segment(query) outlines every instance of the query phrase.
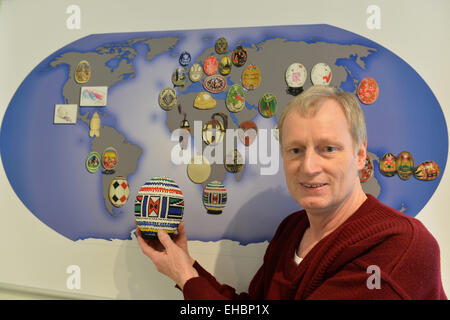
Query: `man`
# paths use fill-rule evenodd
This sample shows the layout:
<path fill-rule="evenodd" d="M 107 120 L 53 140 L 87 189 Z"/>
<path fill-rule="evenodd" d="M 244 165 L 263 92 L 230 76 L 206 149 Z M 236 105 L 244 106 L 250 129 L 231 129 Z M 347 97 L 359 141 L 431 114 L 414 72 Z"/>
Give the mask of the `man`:
<path fill-rule="evenodd" d="M 365 165 L 367 142 L 364 115 L 354 95 L 324 86 L 313 86 L 292 100 L 283 111 L 278 123 L 280 143 L 287 186 L 292 197 L 304 210 L 292 214 L 282 221 L 268 247 L 262 265 L 251 282 L 248 293 L 237 294 L 233 288 L 221 284 L 189 256 L 184 225 L 180 224 L 178 235 L 173 242 L 165 232 L 158 232 L 159 242 L 147 243 L 138 235 L 138 241 L 144 253 L 151 258 L 158 270 L 175 281 L 187 299 L 446 299 L 441 282 L 439 248 L 437 242 L 420 222 L 384 205 L 372 196 L 364 193 L 359 178 L 359 172 Z"/>

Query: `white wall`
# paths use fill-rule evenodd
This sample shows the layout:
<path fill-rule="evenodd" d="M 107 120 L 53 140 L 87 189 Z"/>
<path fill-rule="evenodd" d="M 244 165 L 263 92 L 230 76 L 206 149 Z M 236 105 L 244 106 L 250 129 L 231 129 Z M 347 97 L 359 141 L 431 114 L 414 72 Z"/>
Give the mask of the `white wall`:
<path fill-rule="evenodd" d="M 67 44 L 90 34 L 99 33 L 235 27 L 271 25 L 312 24 L 326 23 L 367 37 L 394 52 L 412 66 L 432 89 L 442 108 L 446 119 L 450 119 L 450 91 L 446 80 L 450 69 L 450 0 L 423 1 L 419 0 L 388 1 L 376 0 L 317 0 L 311 1 L 289 0 L 269 0 L 247 1 L 238 0 L 216 1 L 206 0 L 172 1 L 50 0 L 33 1 L 19 0 L 2 0 L 0 6 L 0 121 L 11 99 L 20 84 L 33 68 L 50 54 Z M 158 275 L 151 264 L 141 253 L 136 243 L 124 244 L 119 241 L 86 241 L 73 243 L 49 228 L 29 213 L 10 187 L 0 161 L 0 284 L 0 298 L 47 298 L 54 294 L 67 298 L 77 294 L 81 297 L 175 299 L 182 298 L 170 281 Z M 205 249 L 201 244 L 192 243 L 194 256 L 204 263 L 209 270 L 225 270 L 217 277 L 245 290 L 251 276 L 260 263 L 264 247 L 236 248 L 227 243 L 213 245 Z M 446 170 L 438 189 L 424 209 L 417 215 L 440 243 L 444 286 L 450 294 L 450 218 L 447 199 L 450 192 L 449 170 Z M 133 269 L 128 271 L 126 261 L 131 258 L 141 263 L 139 268 L 148 270 L 154 284 L 131 283 L 124 275 L 132 276 Z M 228 250 L 230 256 L 246 256 L 233 272 L 216 266 L 218 246 L 222 246 L 222 254 Z M 82 272 L 82 288 L 73 292 L 66 287 L 66 267 L 73 264 L 80 265 Z M 81 8 L 81 30 L 68 30 L 66 8 L 73 3 Z M 367 15 L 366 10 L 369 5 L 378 5 L 381 10 L 381 30 L 369 30 L 366 25 Z M 149 293 L 152 286 L 158 286 L 158 293 Z M 22 294 L 10 289 L 32 290 Z"/>

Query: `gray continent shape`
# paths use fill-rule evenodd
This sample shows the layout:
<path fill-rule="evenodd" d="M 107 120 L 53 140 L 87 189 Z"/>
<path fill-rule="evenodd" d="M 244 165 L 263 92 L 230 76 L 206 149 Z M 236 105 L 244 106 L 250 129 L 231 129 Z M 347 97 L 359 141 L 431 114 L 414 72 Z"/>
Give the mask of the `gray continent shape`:
<path fill-rule="evenodd" d="M 63 94 L 66 104 L 75 104 L 79 105 L 81 87 L 86 86 L 106 86 L 109 88 L 118 82 L 125 81 L 129 78 L 133 78 L 135 70 L 133 64 L 129 62 L 137 56 L 137 52 L 132 46 L 138 43 L 147 45 L 148 49 L 146 59 L 150 61 L 157 55 L 170 51 L 179 41 L 179 37 L 167 37 L 163 38 L 141 38 L 109 43 L 102 46 L 91 52 L 66 52 L 49 63 L 53 68 L 63 64 L 69 65 L 69 74 L 68 79 L 63 88 Z M 115 177 L 120 176 L 125 178 L 136 171 L 139 159 L 142 153 L 142 149 L 138 146 L 134 145 L 127 141 L 125 135 L 117 131 L 114 127 L 101 125 L 100 132 L 100 136 L 91 139 L 91 151 L 96 151 L 100 154 L 108 147 L 112 147 L 117 150 L 119 161 L 115 169 L 114 174 L 103 174 L 102 179 L 102 193 L 106 208 L 111 215 L 114 215 L 113 211 L 113 207 L 109 199 L 109 187 L 111 182 Z M 74 73 L 77 65 L 81 60 L 87 60 L 91 67 L 91 76 L 88 82 L 84 84 L 80 84 L 75 81 Z M 76 117 L 89 126 L 90 119 L 87 111 L 82 117 L 80 114 Z M 108 67 L 106 63 L 113 59 L 119 59 L 119 63 L 113 68 Z M 105 116 L 102 111 L 97 111 L 101 118 Z M 85 134 L 89 135 L 89 129 L 88 127 Z"/>
<path fill-rule="evenodd" d="M 228 116 L 228 129 L 237 129 L 242 122 L 254 119 L 259 113 L 257 108 L 260 98 L 266 93 L 272 93 L 277 99 L 277 106 L 275 117 L 278 118 L 284 108 L 293 97 L 287 93 L 287 85 L 285 81 L 285 72 L 289 65 L 295 62 L 302 63 L 308 71 L 308 77 L 303 87 L 304 91 L 311 86 L 310 72 L 315 63 L 324 62 L 332 68 L 332 79 L 329 86 L 339 87 L 350 76 L 355 86 L 358 81 L 353 76 L 349 69 L 345 66 L 336 65 L 336 61 L 341 58 L 346 59 L 351 59 L 356 56 L 355 62 L 360 68 L 365 69 L 365 63 L 363 59 L 369 57 L 377 49 L 355 44 L 346 45 L 326 42 L 320 42 L 308 43 L 304 41 L 291 41 L 281 38 L 274 38 L 246 47 L 247 55 L 247 63 L 241 67 L 232 66 L 231 72 L 227 77 L 227 89 L 233 84 L 241 84 L 241 75 L 246 66 L 252 63 L 258 66 L 262 75 L 262 79 L 258 88 L 254 90 L 245 90 L 245 100 L 248 107 L 239 112 L 233 114 L 238 123 L 234 122 L 229 111 L 226 107 L 224 99 L 218 99 L 215 93 L 210 94 L 216 99 L 216 107 L 210 110 L 199 110 L 193 107 L 193 102 L 198 92 L 183 93 L 193 84 L 188 76 L 185 85 L 178 88 L 178 102 L 182 108 L 181 114 L 176 107 L 167 112 L 166 126 L 171 132 L 179 128 L 185 112 L 187 119 L 192 125 L 193 121 L 202 121 L 203 124 L 210 120 L 214 113 L 221 112 Z M 203 187 L 212 180 L 224 181 L 226 172 L 224 164 L 212 164 L 210 178 L 202 183 Z M 204 50 L 202 54 L 196 58 L 195 62 L 202 64 L 210 56 L 215 56 L 219 62 L 224 55 L 231 55 L 231 51 L 222 55 L 217 54 L 213 46 Z M 380 188 L 378 182 L 368 182 L 365 187 L 369 193 L 378 194 Z M 239 182 L 244 169 L 234 176 Z M 205 150 L 206 144 L 202 141 L 202 150 Z M 221 146 L 226 147 L 226 138 Z M 208 42 L 213 39 L 203 39 Z M 222 152 L 225 158 L 226 151 Z"/>

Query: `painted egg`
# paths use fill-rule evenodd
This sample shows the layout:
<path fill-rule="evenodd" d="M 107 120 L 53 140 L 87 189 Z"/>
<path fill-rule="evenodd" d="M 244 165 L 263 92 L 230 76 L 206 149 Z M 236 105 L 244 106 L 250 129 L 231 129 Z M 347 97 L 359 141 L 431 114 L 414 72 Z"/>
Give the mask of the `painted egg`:
<path fill-rule="evenodd" d="M 225 56 L 220 60 L 219 67 L 219 71 L 222 75 L 226 75 L 230 74 L 232 66 L 231 59 L 229 56 Z"/>
<path fill-rule="evenodd" d="M 227 201 L 227 191 L 224 185 L 218 181 L 213 181 L 208 183 L 204 189 L 203 194 L 203 203 L 209 214 L 221 214 L 226 205 Z"/>
<path fill-rule="evenodd" d="M 232 150 L 226 154 L 225 159 L 225 167 L 227 171 L 232 173 L 236 173 L 242 170 L 244 166 L 244 159 L 240 153 L 237 149 Z"/>
<path fill-rule="evenodd" d="M 410 178 L 413 173 L 414 167 L 414 161 L 413 157 L 410 153 L 406 151 L 402 151 L 397 157 L 396 163 L 397 171 L 398 174 L 400 178 L 404 180 L 408 180 Z"/>
<path fill-rule="evenodd" d="M 188 52 L 184 51 L 185 52 L 182 52 L 179 58 L 179 61 L 180 65 L 184 66 L 188 66 L 191 60 L 191 56 Z"/>
<path fill-rule="evenodd" d="M 194 107 L 201 110 L 206 110 L 213 109 L 216 105 L 216 100 L 207 92 L 199 92 L 194 100 Z"/>
<path fill-rule="evenodd" d="M 186 79 L 186 71 L 185 69 L 180 67 L 181 68 L 177 68 L 172 75 L 172 82 L 174 85 L 175 86 L 184 86 Z"/>
<path fill-rule="evenodd" d="M 197 63 L 192 65 L 189 71 L 189 77 L 192 82 L 196 82 L 200 80 L 203 76 L 203 70 L 200 64 Z"/>
<path fill-rule="evenodd" d="M 229 111 L 232 112 L 238 112 L 242 110 L 244 108 L 245 104 L 245 96 L 243 88 L 238 84 L 233 84 L 235 85 L 232 85 L 228 92 L 226 99 L 226 105 Z"/>
<path fill-rule="evenodd" d="M 244 46 L 238 45 L 232 54 L 232 63 L 239 67 L 244 65 L 246 63 L 247 59 L 247 54 L 246 50 Z"/>
<path fill-rule="evenodd" d="M 325 63 L 316 63 L 318 64 L 314 65 L 311 71 L 311 80 L 314 86 L 315 85 L 329 85 L 331 81 L 332 77 L 332 72 L 330 66 Z"/>
<path fill-rule="evenodd" d="M 228 50 L 228 43 L 226 39 L 222 37 L 218 39 L 217 40 L 215 44 L 215 50 L 217 54 L 223 54 L 227 52 Z"/>
<path fill-rule="evenodd" d="M 396 165 L 396 156 L 391 153 L 386 153 L 381 159 L 379 163 L 379 169 L 381 173 L 385 176 L 390 177 L 394 176 L 397 172 Z"/>
<path fill-rule="evenodd" d="M 114 169 L 115 169 L 118 163 L 118 154 L 116 149 L 112 147 L 110 147 L 105 149 L 102 155 L 102 165 L 105 170 L 104 173 L 114 173 Z"/>
<path fill-rule="evenodd" d="M 242 73 L 242 84 L 244 88 L 251 90 L 258 88 L 261 82 L 261 72 L 259 68 L 256 64 L 249 64 L 244 70 Z"/>
<path fill-rule="evenodd" d="M 255 140 L 257 136 L 258 129 L 256 125 L 253 121 L 246 121 L 240 124 L 240 129 L 243 129 L 238 131 L 238 135 L 241 142 L 246 146 L 250 146 Z"/>
<path fill-rule="evenodd" d="M 165 177 L 155 177 L 145 183 L 140 189 L 137 195 L 135 203 L 135 218 L 138 226 L 144 239 L 158 239 L 157 234 L 158 230 L 164 230 L 172 237 L 182 219 L 184 210 L 184 199 L 182 191 L 172 178 Z"/>
<path fill-rule="evenodd" d="M 357 94 L 361 102 L 365 104 L 371 104 L 375 102 L 378 97 L 379 93 L 379 87 L 377 83 L 373 78 L 367 77 L 362 80 L 358 86 L 357 90 Z"/>
<path fill-rule="evenodd" d="M 165 88 L 160 92 L 158 101 L 161 108 L 167 111 L 169 111 L 176 105 L 177 101 L 177 96 L 176 91 L 172 88 Z"/>
<path fill-rule="evenodd" d="M 262 116 L 266 118 L 268 118 L 272 117 L 275 113 L 276 108 L 277 104 L 277 100 L 275 96 L 274 95 L 270 93 L 265 93 L 259 102 L 259 111 Z"/>
<path fill-rule="evenodd" d="M 292 63 L 287 69 L 286 71 L 285 78 L 287 85 L 291 88 L 299 88 L 303 86 L 307 78 L 307 69 L 300 63 Z"/>
<path fill-rule="evenodd" d="M 84 60 L 80 61 L 75 69 L 75 81 L 78 83 L 83 84 L 88 82 L 91 76 L 91 67 L 88 61 Z"/>
<path fill-rule="evenodd" d="M 420 164 L 419 164 L 415 170 L 414 175 L 417 179 L 425 181 L 428 181 L 436 179 L 439 175 L 440 173 L 440 169 L 437 163 L 433 161 L 425 161 Z"/>
<path fill-rule="evenodd" d="M 214 145 L 219 143 L 222 142 L 224 136 L 226 131 L 226 128 L 227 124 L 223 122 L 227 121 L 225 120 L 221 121 L 215 118 L 220 113 L 215 113 L 209 121 L 203 126 L 202 135 L 204 142 L 209 145 Z"/>
<path fill-rule="evenodd" d="M 130 191 L 128 183 L 125 177 L 117 177 L 111 181 L 109 189 L 109 198 L 112 204 L 116 207 L 122 207 L 127 201 L 128 200 Z"/>
<path fill-rule="evenodd" d="M 98 171 L 101 165 L 101 158 L 98 152 L 91 152 L 88 156 L 86 160 L 86 167 L 87 169 L 90 173 L 94 173 Z"/>
<path fill-rule="evenodd" d="M 211 75 L 213 76 L 209 76 L 204 80 L 203 85 L 203 87 L 208 91 L 214 93 L 218 93 L 224 91 L 227 85 L 227 81 L 225 77 L 218 75 Z"/>
<path fill-rule="evenodd" d="M 206 75 L 212 75 L 216 73 L 218 69 L 218 62 L 215 56 L 209 56 L 205 61 L 203 65 L 204 71 Z"/>
<path fill-rule="evenodd" d="M 363 169 L 359 172 L 360 182 L 363 183 L 367 181 L 373 176 L 374 170 L 373 164 L 371 159 L 369 155 L 367 154 L 366 156 L 365 165 Z"/>

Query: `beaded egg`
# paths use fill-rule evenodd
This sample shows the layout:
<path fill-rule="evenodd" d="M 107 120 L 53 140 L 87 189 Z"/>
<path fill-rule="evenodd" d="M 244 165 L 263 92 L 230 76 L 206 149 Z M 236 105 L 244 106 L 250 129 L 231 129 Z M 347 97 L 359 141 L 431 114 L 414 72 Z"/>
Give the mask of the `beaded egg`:
<path fill-rule="evenodd" d="M 221 214 L 226 205 L 227 199 L 227 191 L 224 185 L 218 181 L 213 181 L 208 183 L 204 189 L 203 194 L 203 203 L 209 214 Z"/>
<path fill-rule="evenodd" d="M 182 220 L 184 209 L 184 199 L 183 194 L 180 188 L 171 178 L 165 177 L 154 177 L 145 183 L 140 189 L 137 195 L 135 203 L 135 218 L 138 226 L 144 239 L 157 239 L 157 234 L 158 230 L 165 230 L 172 238 L 179 224 Z"/>

